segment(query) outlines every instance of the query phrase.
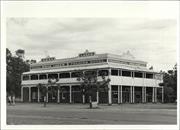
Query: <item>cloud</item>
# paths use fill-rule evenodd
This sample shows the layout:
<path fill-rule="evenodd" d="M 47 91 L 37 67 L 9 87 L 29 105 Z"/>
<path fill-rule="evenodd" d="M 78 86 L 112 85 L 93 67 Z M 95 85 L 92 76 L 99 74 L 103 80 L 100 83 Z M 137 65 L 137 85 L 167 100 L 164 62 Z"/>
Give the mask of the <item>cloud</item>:
<path fill-rule="evenodd" d="M 45 51 L 48 51 L 50 55 L 60 58 L 73 57 L 79 53 L 87 49 L 94 51 L 98 53 L 111 53 L 120 54 L 125 51 L 130 50 L 134 55 L 138 59 L 146 61 L 153 65 L 157 66 L 157 69 L 170 69 L 169 66 L 173 66 L 176 61 L 176 28 L 177 24 L 175 19 L 160 19 L 126 18 L 62 18 L 64 19 L 58 18 L 9 18 L 7 21 L 7 46 L 10 50 L 14 51 L 21 48 L 25 50 L 26 54 L 26 58 L 39 59 L 45 56 Z M 167 60 L 168 57 L 172 60 Z"/>

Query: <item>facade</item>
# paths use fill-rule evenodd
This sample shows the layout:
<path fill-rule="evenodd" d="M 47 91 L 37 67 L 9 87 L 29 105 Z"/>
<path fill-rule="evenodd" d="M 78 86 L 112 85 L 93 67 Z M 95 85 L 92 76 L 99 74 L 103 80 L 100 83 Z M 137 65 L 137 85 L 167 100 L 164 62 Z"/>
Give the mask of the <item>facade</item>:
<path fill-rule="evenodd" d="M 147 68 L 147 62 L 137 60 L 128 52 L 121 55 L 108 54 L 108 53 L 101 54 L 97 54 L 94 52 L 90 52 L 86 50 L 84 53 L 80 53 L 77 57 L 62 59 L 56 59 L 53 57 L 49 57 L 41 59 L 41 61 L 30 65 L 30 71 L 22 74 L 22 78 L 21 99 L 24 102 L 40 102 L 44 100 L 38 86 L 37 85 L 40 83 L 45 85 L 51 93 L 47 93 L 47 102 L 68 103 L 87 103 L 88 99 L 87 95 L 82 95 L 80 88 L 80 81 L 77 80 L 76 72 L 79 70 L 83 71 L 92 70 L 96 70 L 97 74 L 101 71 L 106 72 L 106 79 L 107 77 L 111 80 L 108 84 L 108 91 L 102 91 L 96 92 L 93 96 L 92 100 L 101 103 L 115 104 L 126 103 L 141 103 L 152 102 L 154 103 L 159 102 L 163 102 L 163 87 L 158 86 L 162 81 L 162 74 L 154 71 Z M 48 79 L 59 79 L 56 83 L 52 85 L 48 84 Z M 53 92 L 58 84 L 63 88 L 62 91 L 58 90 Z M 99 78 L 99 83 L 102 80 Z"/>

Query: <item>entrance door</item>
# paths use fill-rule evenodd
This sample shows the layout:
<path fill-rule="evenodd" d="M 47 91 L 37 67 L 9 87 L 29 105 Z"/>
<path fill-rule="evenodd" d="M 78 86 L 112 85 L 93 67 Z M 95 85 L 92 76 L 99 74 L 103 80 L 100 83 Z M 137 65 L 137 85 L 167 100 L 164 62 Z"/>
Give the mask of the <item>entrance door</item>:
<path fill-rule="evenodd" d="M 72 102 L 75 103 L 82 103 L 82 95 L 81 91 L 80 86 L 72 86 Z"/>
<path fill-rule="evenodd" d="M 69 103 L 70 101 L 70 97 L 69 93 L 70 95 L 69 90 L 69 86 L 62 86 L 62 88 L 60 92 L 60 103 Z"/>
<path fill-rule="evenodd" d="M 130 103 L 130 86 L 123 86 L 122 89 L 122 99 L 123 103 Z"/>
<path fill-rule="evenodd" d="M 112 103 L 113 103 L 117 104 L 118 102 L 118 86 L 112 85 Z"/>

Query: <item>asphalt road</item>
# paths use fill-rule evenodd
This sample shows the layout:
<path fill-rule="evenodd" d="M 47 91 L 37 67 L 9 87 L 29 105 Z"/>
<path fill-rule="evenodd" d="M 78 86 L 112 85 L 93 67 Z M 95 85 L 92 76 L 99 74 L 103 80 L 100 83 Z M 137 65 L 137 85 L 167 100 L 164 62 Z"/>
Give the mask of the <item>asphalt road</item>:
<path fill-rule="evenodd" d="M 177 124 L 177 109 L 175 104 L 125 104 L 108 106 L 106 105 L 101 105 L 96 109 L 89 109 L 88 104 L 84 105 L 80 104 L 48 104 L 46 108 L 43 107 L 43 104 L 31 103 L 20 103 L 13 106 L 7 106 L 7 124 L 12 125 L 17 124 L 36 125 L 40 125 L 44 124 L 49 125 L 53 124 L 56 125 L 65 125 L 96 124 L 119 125 L 126 124 L 151 125 L 155 124 L 162 125 Z"/>

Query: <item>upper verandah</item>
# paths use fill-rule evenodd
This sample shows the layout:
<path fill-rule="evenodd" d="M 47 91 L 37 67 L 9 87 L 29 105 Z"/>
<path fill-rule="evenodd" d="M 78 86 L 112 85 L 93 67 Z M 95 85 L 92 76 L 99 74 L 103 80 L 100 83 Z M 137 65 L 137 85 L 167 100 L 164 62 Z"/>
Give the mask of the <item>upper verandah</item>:
<path fill-rule="evenodd" d="M 31 70 L 44 69 L 44 68 L 48 69 L 52 69 L 52 67 L 66 67 L 74 65 L 81 65 L 88 64 L 105 63 L 112 62 L 121 64 L 125 64 L 135 66 L 146 67 L 147 63 L 147 62 L 142 61 L 138 60 L 135 59 L 129 51 L 126 52 L 121 55 L 109 54 L 110 53 L 97 54 L 94 52 L 89 52 L 87 49 L 84 53 L 80 53 L 77 57 L 70 58 L 58 59 L 53 58 L 55 57 L 51 57 L 43 58 L 40 62 L 33 64 L 31 64 Z"/>

